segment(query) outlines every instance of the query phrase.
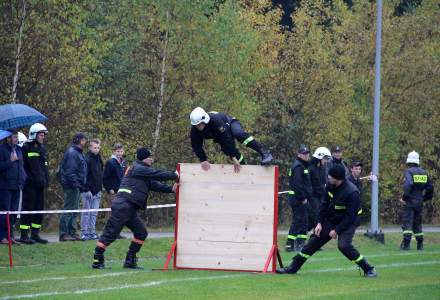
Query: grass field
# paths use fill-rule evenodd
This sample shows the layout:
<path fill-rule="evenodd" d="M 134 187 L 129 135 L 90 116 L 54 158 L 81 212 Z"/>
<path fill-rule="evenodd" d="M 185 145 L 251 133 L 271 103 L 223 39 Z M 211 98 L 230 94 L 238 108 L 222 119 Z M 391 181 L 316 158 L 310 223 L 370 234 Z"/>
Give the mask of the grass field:
<path fill-rule="evenodd" d="M 356 236 L 354 243 L 376 268 L 379 274 L 379 278 L 362 278 L 356 267 L 338 252 L 333 241 L 308 261 L 298 275 L 258 274 L 235 272 L 199 271 L 173 271 L 163 272 L 150 270 L 162 267 L 172 239 L 156 239 L 147 241 L 139 255 L 141 266 L 145 267 L 144 271 L 126 270 L 121 267 L 129 241 L 125 240 L 118 240 L 106 251 L 106 270 L 91 270 L 90 265 L 95 242 L 56 243 L 32 246 L 19 246 L 14 248 L 15 268 L 11 271 L 7 268 L 8 262 L 7 247 L 0 247 L 0 299 L 18 299 L 27 298 L 54 299 L 298 299 L 440 299 L 440 233 L 428 233 L 425 238 L 426 242 L 425 251 L 412 250 L 407 252 L 398 251 L 401 234 L 386 234 L 386 245 L 380 245 L 360 235 Z M 282 251 L 284 263 L 290 262 L 291 254 Z M 280 241 L 284 242 L 284 236 L 280 236 Z"/>

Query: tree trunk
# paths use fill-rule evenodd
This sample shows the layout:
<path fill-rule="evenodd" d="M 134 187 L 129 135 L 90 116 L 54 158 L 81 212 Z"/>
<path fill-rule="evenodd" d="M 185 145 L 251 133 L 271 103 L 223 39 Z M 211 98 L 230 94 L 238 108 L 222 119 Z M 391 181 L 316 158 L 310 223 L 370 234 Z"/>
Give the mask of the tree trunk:
<path fill-rule="evenodd" d="M 169 13 L 167 10 L 166 15 L 167 28 L 165 34 L 164 44 L 162 56 L 162 65 L 160 83 L 160 90 L 158 110 L 156 122 L 156 126 L 154 134 L 154 143 L 152 148 L 152 152 L 157 156 L 156 152 L 159 142 L 160 136 L 160 132 L 162 120 L 162 113 L 164 102 L 165 79 L 166 73 L 166 64 L 167 50 L 169 31 L 168 27 L 169 17 Z"/>
<path fill-rule="evenodd" d="M 24 24 L 26 16 L 26 2 L 27 1 L 23 0 L 22 15 L 20 19 L 20 22 L 18 38 L 16 51 L 15 62 L 16 60 L 15 69 L 15 73 L 13 79 L 12 91 L 11 100 L 12 103 L 16 103 L 17 93 L 17 88 L 19 77 L 19 72 L 21 53 L 22 44 L 22 40 Z"/>

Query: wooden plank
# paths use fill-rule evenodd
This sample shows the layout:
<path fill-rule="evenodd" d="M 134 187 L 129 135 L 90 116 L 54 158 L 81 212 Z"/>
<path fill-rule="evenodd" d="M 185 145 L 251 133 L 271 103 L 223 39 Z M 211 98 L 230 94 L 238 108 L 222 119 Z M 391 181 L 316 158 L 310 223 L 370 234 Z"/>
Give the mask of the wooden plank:
<path fill-rule="evenodd" d="M 240 173 L 234 173 L 232 165 L 211 165 L 211 169 L 207 172 L 202 170 L 199 164 L 180 164 L 180 176 L 181 185 L 179 193 L 178 226 L 176 267 L 184 268 L 246 270 L 253 271 L 263 269 L 268 255 L 273 244 L 274 208 L 274 167 L 244 166 Z"/>
<path fill-rule="evenodd" d="M 272 244 L 262 245 L 264 244 L 244 243 L 218 242 L 200 241 L 196 242 L 186 241 L 180 241 L 178 245 L 177 267 L 186 268 L 200 268 L 217 269 L 240 270 L 247 270 L 254 271 L 263 269 L 266 260 L 271 248 Z"/>

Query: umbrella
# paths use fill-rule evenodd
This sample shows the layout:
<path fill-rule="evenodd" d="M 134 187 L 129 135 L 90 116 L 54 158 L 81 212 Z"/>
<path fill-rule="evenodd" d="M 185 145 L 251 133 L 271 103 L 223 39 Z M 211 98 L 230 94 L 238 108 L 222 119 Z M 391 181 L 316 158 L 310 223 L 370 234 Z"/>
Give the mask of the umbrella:
<path fill-rule="evenodd" d="M 12 133 L 8 131 L 4 130 L 0 130 L 0 140 L 4 140 L 3 139 L 12 135 Z"/>
<path fill-rule="evenodd" d="M 6 130 L 7 129 L 12 129 L 30 126 L 37 122 L 41 122 L 47 120 L 47 117 L 42 114 L 33 108 L 23 104 L 7 104 L 0 106 L 0 129 Z"/>

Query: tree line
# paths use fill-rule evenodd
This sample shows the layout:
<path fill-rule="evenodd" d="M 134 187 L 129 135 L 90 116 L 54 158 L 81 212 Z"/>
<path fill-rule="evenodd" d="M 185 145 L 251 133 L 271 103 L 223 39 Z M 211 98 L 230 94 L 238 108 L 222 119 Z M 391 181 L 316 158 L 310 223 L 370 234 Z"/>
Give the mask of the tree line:
<path fill-rule="evenodd" d="M 53 175 L 74 132 L 83 131 L 103 141 L 103 157 L 109 157 L 113 143 L 120 141 L 125 145 L 128 161 L 133 159 L 137 146 L 144 145 L 154 149 L 157 167 L 172 168 L 178 162 L 196 162 L 188 138 L 190 110 L 197 106 L 230 114 L 240 119 L 247 129 L 270 147 L 280 166 L 281 188 L 287 187 L 286 173 L 300 142 L 313 148 L 338 144 L 344 147 L 346 160 L 361 159 L 367 171 L 371 169 L 372 146 L 376 1 L 308 0 L 295 1 L 289 25 L 283 24 L 286 12 L 283 1 L 183 0 L 80 1 L 56 0 L 6 0 L 1 2 L 0 51 L 0 104 L 15 102 L 31 105 L 48 116 L 50 168 Z M 380 216 L 383 222 L 399 222 L 399 204 L 406 154 L 414 149 L 420 153 L 422 164 L 433 178 L 437 189 L 440 172 L 440 127 L 438 123 L 440 112 L 440 62 L 439 6 L 436 1 L 384 1 L 383 24 L 380 166 Z M 48 191 L 48 207 L 62 207 L 60 187 L 54 181 Z M 438 222 L 440 198 L 436 197 L 428 206 L 425 221 Z M 370 195 L 367 189 L 362 203 L 368 220 Z M 249 163 L 258 163 L 256 155 L 244 149 Z M 154 196 L 154 203 L 171 202 L 171 198 Z M 221 163 L 226 162 L 222 155 L 211 154 L 212 160 Z M 210 154 L 216 152 L 215 146 L 208 145 Z M 281 219 L 288 221 L 286 209 Z"/>

